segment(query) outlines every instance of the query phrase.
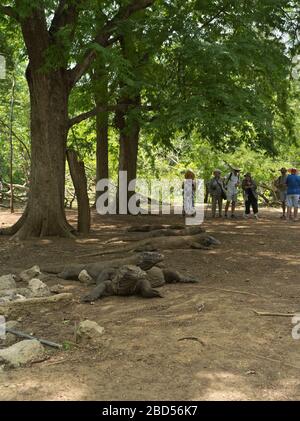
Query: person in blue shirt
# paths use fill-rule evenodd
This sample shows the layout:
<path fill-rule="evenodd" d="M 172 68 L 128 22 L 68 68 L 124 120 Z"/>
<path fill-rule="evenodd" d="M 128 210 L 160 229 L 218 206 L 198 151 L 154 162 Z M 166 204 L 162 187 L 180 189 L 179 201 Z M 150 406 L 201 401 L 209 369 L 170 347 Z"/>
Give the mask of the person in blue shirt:
<path fill-rule="evenodd" d="M 296 168 L 293 168 L 290 170 L 291 174 L 287 177 L 286 181 L 287 189 L 287 218 L 289 219 L 294 219 L 294 221 L 297 221 L 299 203 L 300 191 L 300 177 Z M 294 208 L 293 218 L 292 217 L 292 211 Z"/>

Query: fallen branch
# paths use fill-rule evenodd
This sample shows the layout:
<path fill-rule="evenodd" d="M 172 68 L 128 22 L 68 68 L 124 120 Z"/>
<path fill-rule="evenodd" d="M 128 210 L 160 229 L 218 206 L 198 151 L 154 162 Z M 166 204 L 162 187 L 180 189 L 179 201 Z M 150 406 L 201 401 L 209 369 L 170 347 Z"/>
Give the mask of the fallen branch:
<path fill-rule="evenodd" d="M 29 187 L 25 185 L 18 184 L 14 184 L 12 185 L 14 189 L 18 189 L 25 190 L 27 192 L 29 191 Z M 6 186 L 10 188 L 10 183 L 8 183 L 4 181 L 2 182 L 4 186 Z"/>
<path fill-rule="evenodd" d="M 257 315 L 259 316 L 263 316 L 284 317 L 292 317 L 300 314 L 300 310 L 298 313 L 288 313 L 264 312 L 257 311 L 253 309 L 252 311 Z"/>
<path fill-rule="evenodd" d="M 227 289 L 217 288 L 213 287 L 205 286 L 198 285 L 199 288 L 210 289 L 224 292 L 233 293 L 248 295 L 253 296 L 266 298 L 267 297 L 260 296 L 257 294 L 244 291 L 236 290 Z"/>
<path fill-rule="evenodd" d="M 198 342 L 202 345 L 205 346 L 205 343 L 200 339 L 196 337 L 184 337 L 177 340 L 180 341 L 189 340 Z"/>
<path fill-rule="evenodd" d="M 37 338 L 29 334 L 9 328 L 6 328 L 6 332 L 9 333 L 16 335 L 16 336 L 28 339 L 37 340 L 42 344 L 52 347 L 60 349 L 62 348 L 62 345 L 46 340 Z"/>
<path fill-rule="evenodd" d="M 70 293 L 60 293 L 62 294 L 58 294 L 51 296 L 48 297 L 30 298 L 23 301 L 14 301 L 10 302 L 0 305 L 0 314 L 5 314 L 6 311 L 12 308 L 21 307 L 25 307 L 37 304 L 41 304 L 54 303 L 64 301 L 69 301 L 72 299 L 73 295 Z"/>

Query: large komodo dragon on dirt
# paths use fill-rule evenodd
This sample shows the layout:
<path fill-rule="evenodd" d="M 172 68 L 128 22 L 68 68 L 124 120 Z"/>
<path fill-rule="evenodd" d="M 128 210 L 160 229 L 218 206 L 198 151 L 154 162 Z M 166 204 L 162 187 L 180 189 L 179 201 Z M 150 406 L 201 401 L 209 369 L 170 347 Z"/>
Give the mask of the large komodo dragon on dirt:
<path fill-rule="evenodd" d="M 95 253 L 84 255 L 80 257 L 89 257 L 101 255 L 120 253 L 131 252 L 154 251 L 162 250 L 181 249 L 187 249 L 191 248 L 196 249 L 209 249 L 213 245 L 218 245 L 222 243 L 218 240 L 203 231 L 202 233 L 192 235 L 168 236 L 158 237 L 140 240 L 133 243 L 122 246 L 120 244 L 116 245 L 110 249 L 104 248 Z"/>
<path fill-rule="evenodd" d="M 125 258 L 84 265 L 74 265 L 67 267 L 60 273 L 58 268 L 50 270 L 48 268 L 47 272 L 56 273 L 64 279 L 78 279 L 84 270 L 97 285 L 89 294 L 83 297 L 82 301 L 87 302 L 91 302 L 101 297 L 111 295 L 140 295 L 146 298 L 161 297 L 160 293 L 154 289 L 168 283 L 182 282 L 183 283 L 195 283 L 199 281 L 191 277 L 183 275 L 175 271 L 167 269 L 162 269 L 157 266 L 164 259 L 163 255 L 157 252 L 144 252 L 137 255 Z"/>

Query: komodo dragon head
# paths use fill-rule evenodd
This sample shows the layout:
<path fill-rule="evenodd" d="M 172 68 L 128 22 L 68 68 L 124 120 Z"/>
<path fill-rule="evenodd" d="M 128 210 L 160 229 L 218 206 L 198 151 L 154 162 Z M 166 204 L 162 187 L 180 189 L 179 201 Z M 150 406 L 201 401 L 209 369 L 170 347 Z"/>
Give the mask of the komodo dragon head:
<path fill-rule="evenodd" d="M 142 270 L 147 271 L 160 262 L 163 261 L 164 257 L 165 256 L 158 252 L 143 252 L 139 254 L 137 266 L 139 266 Z"/>

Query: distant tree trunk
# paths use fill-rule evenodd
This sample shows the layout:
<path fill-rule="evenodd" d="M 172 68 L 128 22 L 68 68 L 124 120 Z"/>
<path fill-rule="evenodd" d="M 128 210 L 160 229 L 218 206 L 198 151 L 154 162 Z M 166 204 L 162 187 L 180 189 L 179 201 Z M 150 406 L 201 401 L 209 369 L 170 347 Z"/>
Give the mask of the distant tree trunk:
<path fill-rule="evenodd" d="M 108 179 L 109 175 L 108 158 L 108 136 L 109 112 L 99 112 L 96 116 L 96 182 L 102 179 Z M 93 79 L 95 102 L 97 107 L 104 108 L 108 106 L 108 75 L 104 65 L 97 63 L 96 68 L 93 73 Z M 104 191 L 96 191 L 96 201 L 103 192 Z"/>
<path fill-rule="evenodd" d="M 11 193 L 10 200 L 10 209 L 11 213 L 14 213 L 14 196 L 13 175 L 13 156 L 14 152 L 13 143 L 13 126 L 14 114 L 15 92 L 15 88 L 16 84 L 15 75 L 13 74 L 12 90 L 11 94 L 10 111 L 10 117 L 9 132 L 10 154 L 10 189 Z"/>
<path fill-rule="evenodd" d="M 108 179 L 109 175 L 108 160 L 108 113 L 104 113 L 96 115 L 96 137 L 97 141 L 96 150 L 96 181 L 104 179 Z M 96 191 L 96 200 L 104 192 L 100 191 Z"/>
<path fill-rule="evenodd" d="M 77 200 L 78 208 L 78 223 L 77 228 L 79 233 L 88 234 L 90 231 L 91 220 L 90 213 L 89 199 L 87 191 L 87 181 L 84 164 L 83 162 L 78 160 L 77 154 L 74 150 L 68 149 L 67 152 L 67 158 L 69 166 L 71 176 L 75 190 Z"/>
<path fill-rule="evenodd" d="M 136 96 L 134 99 L 126 98 L 122 99 L 119 104 L 126 104 L 116 112 L 115 121 L 116 126 L 119 130 L 119 171 L 127 171 L 127 188 L 131 181 L 136 179 L 137 175 L 137 168 L 138 146 L 140 130 L 140 124 L 136 113 L 137 113 L 136 109 L 139 109 L 141 103 L 140 96 Z M 128 192 L 128 201 L 134 193 L 134 189 L 133 188 L 132 191 Z M 119 190 L 119 182 L 118 184 L 118 192 Z"/>

